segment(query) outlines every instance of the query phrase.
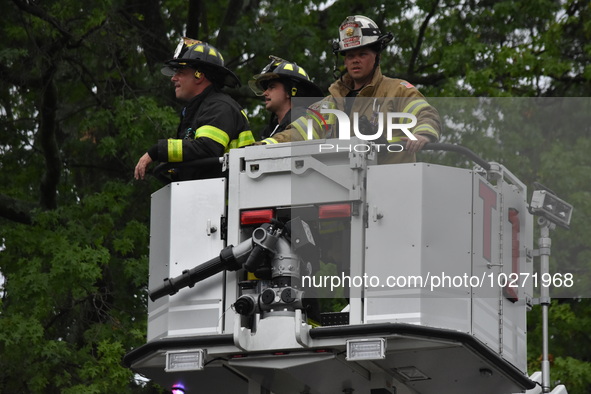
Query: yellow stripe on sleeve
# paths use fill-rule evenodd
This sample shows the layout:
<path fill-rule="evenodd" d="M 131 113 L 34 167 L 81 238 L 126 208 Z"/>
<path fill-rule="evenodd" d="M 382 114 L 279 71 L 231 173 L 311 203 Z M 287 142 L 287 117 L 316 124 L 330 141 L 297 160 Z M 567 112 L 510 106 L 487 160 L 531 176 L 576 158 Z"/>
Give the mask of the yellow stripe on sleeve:
<path fill-rule="evenodd" d="M 198 128 L 196 132 L 195 138 L 206 137 L 211 139 L 219 143 L 225 148 L 229 145 L 230 139 L 227 133 L 220 129 L 216 127 L 208 125 Z"/>
<path fill-rule="evenodd" d="M 182 140 L 176 139 L 169 139 L 167 144 L 168 160 L 170 162 L 182 162 L 183 160 Z"/>

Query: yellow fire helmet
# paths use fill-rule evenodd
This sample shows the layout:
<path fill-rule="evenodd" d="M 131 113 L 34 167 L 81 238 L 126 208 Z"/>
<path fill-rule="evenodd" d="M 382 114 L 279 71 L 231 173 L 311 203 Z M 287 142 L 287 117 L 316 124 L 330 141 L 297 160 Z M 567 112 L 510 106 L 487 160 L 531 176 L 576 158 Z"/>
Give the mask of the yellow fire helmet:
<path fill-rule="evenodd" d="M 175 74 L 180 68 L 188 67 L 193 68 L 202 72 L 211 80 L 219 80 L 221 84 L 230 87 L 235 87 L 240 86 L 239 80 L 235 74 L 225 67 L 223 55 L 217 49 L 208 43 L 193 39 L 183 37 L 176 50 L 173 58 L 165 62 L 165 66 L 161 70 L 164 75 L 171 76 Z"/>
<path fill-rule="evenodd" d="M 287 85 L 286 90 L 294 97 L 319 97 L 323 96 L 321 89 L 315 84 L 311 80 L 306 71 L 295 63 L 283 59 L 272 55 L 270 55 L 271 62 L 264 67 L 261 73 L 255 75 L 249 82 L 249 86 L 256 95 L 262 95 L 271 80 L 279 80 Z"/>

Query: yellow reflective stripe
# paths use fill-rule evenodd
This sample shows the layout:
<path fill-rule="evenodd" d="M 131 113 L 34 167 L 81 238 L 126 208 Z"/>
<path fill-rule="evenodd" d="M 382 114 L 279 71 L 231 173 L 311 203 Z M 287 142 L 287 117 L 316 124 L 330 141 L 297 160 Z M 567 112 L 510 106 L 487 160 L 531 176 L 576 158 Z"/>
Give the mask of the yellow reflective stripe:
<path fill-rule="evenodd" d="M 304 140 L 308 140 L 307 125 L 307 121 L 308 117 L 302 116 L 292 123 L 293 127 L 299 132 L 303 139 Z M 313 137 L 313 139 L 320 139 L 320 138 L 314 127 L 312 127 Z M 301 124 L 304 123 L 304 125 Z"/>
<path fill-rule="evenodd" d="M 416 126 L 413 131 L 413 134 L 415 134 L 419 132 L 425 132 L 433 135 L 438 138 L 438 134 L 434 127 L 428 124 L 421 124 L 423 125 Z"/>
<path fill-rule="evenodd" d="M 226 153 L 227 152 L 231 149 L 240 148 L 245 146 L 252 145 L 255 141 L 251 131 L 247 130 L 248 131 L 244 131 L 239 134 L 239 138 L 231 141 L 226 149 Z"/>
<path fill-rule="evenodd" d="M 267 138 L 262 141 L 263 144 L 278 144 L 278 141 L 272 138 Z"/>
<path fill-rule="evenodd" d="M 407 105 L 402 112 L 411 113 L 416 115 L 417 112 L 425 106 L 426 106 L 430 105 L 423 99 L 417 99 L 419 100 L 414 100 L 407 104 Z M 412 107 L 416 107 L 420 105 L 420 109 L 414 108 Z"/>
<path fill-rule="evenodd" d="M 169 139 L 168 142 L 167 146 L 168 156 L 168 161 L 171 162 L 182 162 L 183 160 L 182 140 L 176 139 Z"/>
<path fill-rule="evenodd" d="M 413 134 L 415 134 L 418 132 L 425 132 L 434 135 L 438 139 L 439 135 L 433 126 L 427 124 L 423 124 L 423 125 L 418 126 L 413 130 Z M 401 136 L 397 136 L 399 137 L 394 137 L 391 139 L 387 141 L 391 143 L 401 141 L 403 137 Z"/>
<path fill-rule="evenodd" d="M 247 130 L 240 133 L 238 139 L 237 138 L 238 143 L 238 147 L 242 147 L 250 145 L 254 143 L 255 141 L 254 137 L 251 131 L 252 130 Z"/>
<path fill-rule="evenodd" d="M 412 114 L 416 116 L 418 112 L 425 108 L 431 106 L 425 100 L 421 99 L 417 100 L 413 100 L 404 108 L 403 112 Z M 410 123 L 412 119 L 408 118 L 404 118 L 403 123 Z"/>
<path fill-rule="evenodd" d="M 199 128 L 196 132 L 195 138 L 206 137 L 211 139 L 217 142 L 226 148 L 228 146 L 230 139 L 227 133 L 220 129 L 213 126 L 207 125 Z"/>

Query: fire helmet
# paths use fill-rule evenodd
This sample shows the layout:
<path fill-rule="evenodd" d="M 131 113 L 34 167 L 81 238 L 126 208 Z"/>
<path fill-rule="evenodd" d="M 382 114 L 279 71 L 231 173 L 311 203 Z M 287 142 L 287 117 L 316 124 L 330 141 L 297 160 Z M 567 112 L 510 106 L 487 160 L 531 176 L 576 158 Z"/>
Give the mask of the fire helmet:
<path fill-rule="evenodd" d="M 295 63 L 270 55 L 271 62 L 265 66 L 261 72 L 253 77 L 249 82 L 249 86 L 256 95 L 262 95 L 266 89 L 270 81 L 278 79 L 284 83 L 286 89 L 291 96 L 306 97 L 319 97 L 323 96 L 321 89 L 311 81 L 306 71 Z"/>
<path fill-rule="evenodd" d="M 235 74 L 225 67 L 223 56 L 216 48 L 209 44 L 201 41 L 184 37 L 177 47 L 173 58 L 165 62 L 165 67 L 160 71 L 165 75 L 172 76 L 181 68 L 188 67 L 193 68 L 205 74 L 209 80 L 230 87 L 235 87 L 240 86 L 239 80 Z"/>
<path fill-rule="evenodd" d="M 344 52 L 348 50 L 364 47 L 369 47 L 380 53 L 393 38 L 392 33 L 382 34 L 376 23 L 369 18 L 359 15 L 349 16 L 342 22 L 339 28 L 339 40 L 333 43 L 333 51 L 335 54 Z"/>

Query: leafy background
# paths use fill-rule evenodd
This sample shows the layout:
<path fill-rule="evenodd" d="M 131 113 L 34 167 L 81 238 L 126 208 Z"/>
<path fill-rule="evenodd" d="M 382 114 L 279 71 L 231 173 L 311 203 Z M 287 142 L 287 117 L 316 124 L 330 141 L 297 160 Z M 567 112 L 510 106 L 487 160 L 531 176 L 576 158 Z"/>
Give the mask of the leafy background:
<path fill-rule="evenodd" d="M 227 66 L 236 72 L 244 86 L 229 92 L 248 110 L 255 133 L 267 122 L 264 108 L 245 83 L 265 65 L 269 54 L 285 57 L 303 66 L 324 91 L 334 79 L 335 58 L 331 52 L 331 41 L 337 37 L 337 27 L 347 15 L 364 14 L 395 35 L 382 63 L 383 74 L 408 79 L 428 97 L 589 97 L 591 90 L 591 4 L 584 0 L 384 0 L 373 7 L 357 0 L 305 1 L 224 0 L 213 2 L 194 0 L 86 0 L 9 0 L 1 2 L 0 81 L 0 269 L 4 279 L 0 300 L 0 393 L 154 393 L 164 389 L 139 380 L 120 364 L 123 354 L 145 342 L 149 195 L 159 187 L 155 181 L 137 182 L 131 179 L 137 158 L 157 139 L 171 136 L 176 128 L 178 108 L 168 79 L 160 75 L 161 62 L 169 58 L 181 35 L 208 41 L 224 53 Z M 465 145 L 486 159 L 502 162 L 527 184 L 537 181 L 552 187 L 562 198 L 576 205 L 571 231 L 558 230 L 553 233 L 553 270 L 560 270 L 563 264 L 581 269 L 576 279 L 586 286 L 591 260 L 591 165 L 589 124 L 582 123 L 577 128 L 527 127 L 517 133 L 498 129 L 490 134 L 476 127 L 447 132 L 444 141 Z M 552 381 L 566 384 L 571 394 L 591 393 L 591 305 L 585 297 L 556 298 L 551 308 Z M 538 306 L 529 315 L 530 370 L 539 370 L 541 314 Z M 453 155 L 423 154 L 420 159 L 455 165 L 466 165 Z"/>

